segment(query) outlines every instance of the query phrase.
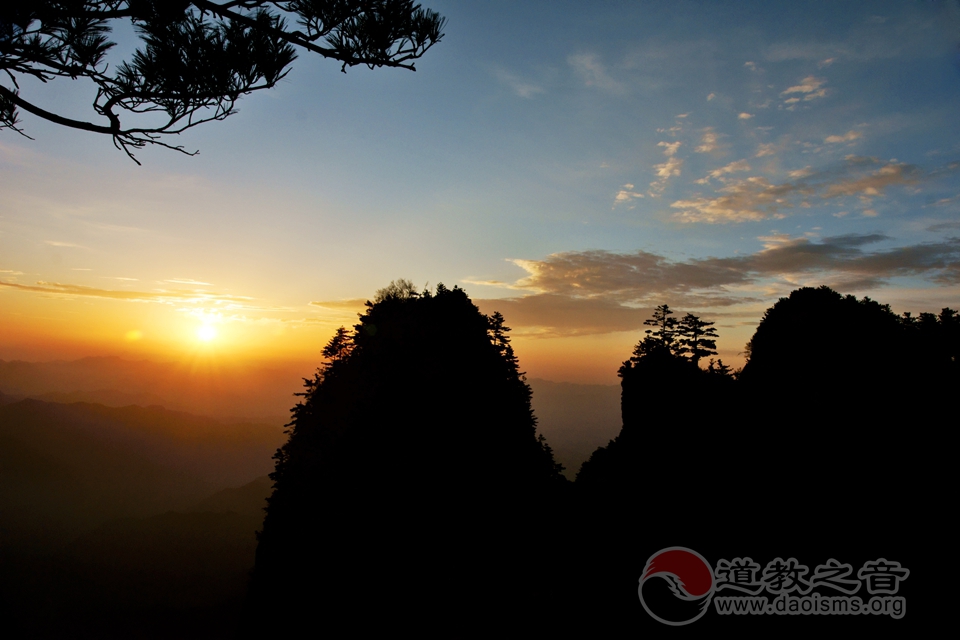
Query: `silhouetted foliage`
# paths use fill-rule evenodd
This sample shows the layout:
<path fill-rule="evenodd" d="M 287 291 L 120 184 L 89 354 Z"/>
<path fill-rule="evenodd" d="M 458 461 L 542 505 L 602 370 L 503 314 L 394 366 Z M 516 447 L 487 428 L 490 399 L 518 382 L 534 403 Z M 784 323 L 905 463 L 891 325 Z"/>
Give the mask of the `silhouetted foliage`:
<path fill-rule="evenodd" d="M 699 366 L 700 359 L 711 355 L 717 355 L 715 339 L 718 335 L 714 326 L 714 322 L 705 321 L 692 313 L 688 313 L 678 322 L 677 333 L 680 337 L 681 354 L 688 356 L 693 363 Z"/>
<path fill-rule="evenodd" d="M 323 357 L 328 360 L 326 367 L 330 368 L 336 363 L 345 360 L 352 350 L 353 344 L 352 336 L 342 325 L 321 352 Z"/>
<path fill-rule="evenodd" d="M 400 279 L 391 282 L 388 286 L 377 290 L 374 299 L 374 303 L 379 303 L 389 298 L 403 300 L 420 296 L 415 286 L 411 281 L 404 279 Z"/>
<path fill-rule="evenodd" d="M 298 48 L 340 62 L 344 71 L 350 66 L 414 68 L 414 62 L 441 39 L 445 18 L 408 0 L 321 0 L 286 2 L 246 1 L 242 2 L 117 0 L 93 2 L 77 0 L 4 2 L 0 11 L 0 69 L 11 80 L 13 87 L 0 86 L 0 127 L 21 132 L 18 108 L 56 124 L 112 136 L 115 145 L 136 161 L 132 152 L 151 143 L 184 152 L 182 147 L 163 143 L 161 136 L 180 133 L 203 122 L 222 120 L 235 113 L 235 105 L 240 96 L 270 88 L 287 75 Z M 104 123 L 80 121 L 44 109 L 20 96 L 19 76 L 47 82 L 56 78 L 87 79 L 97 87 L 92 109 Z M 130 59 L 115 66 L 115 74 L 108 75 L 107 55 L 116 44 L 109 40 L 112 21 L 130 21 L 143 44 Z M 297 29 L 287 27 L 290 19 L 297 22 Z"/>
<path fill-rule="evenodd" d="M 566 483 L 544 439 L 538 438 L 528 387 L 519 368 L 501 314 L 485 317 L 459 288 L 419 292 L 401 280 L 380 291 L 356 326 L 346 352 L 337 347 L 347 339 L 341 331 L 331 340 L 328 358 L 341 353 L 306 384 L 305 399 L 294 408 L 289 441 L 276 455 L 275 486 L 261 534 L 251 599 L 261 625 L 270 626 L 272 606 L 283 606 L 286 618 L 305 620 L 317 614 L 327 629 L 368 614 L 374 601 L 384 625 L 394 629 L 401 619 L 424 628 L 443 628 L 445 622 L 484 619 L 488 625 L 519 615 L 521 619 L 555 587 L 549 555 L 533 551 L 537 544 L 551 545 L 552 504 Z M 497 607 L 490 611 L 491 589 L 496 590 Z M 289 589 L 311 575 L 305 589 Z"/>
<path fill-rule="evenodd" d="M 578 486 L 588 487 L 594 483 L 624 489 L 636 482 L 634 475 L 641 467 L 650 467 L 650 463 L 640 464 L 640 458 L 652 451 L 673 447 L 673 438 L 686 426 L 701 423 L 714 414 L 723 394 L 730 393 L 733 378 L 729 367 L 712 364 L 709 370 L 699 369 L 698 362 L 701 357 L 711 354 L 717 334 L 712 322 L 706 322 L 690 312 L 681 320 L 670 317 L 674 312 L 666 305 L 660 305 L 644 324 L 655 327 L 637 344 L 630 359 L 624 362 L 618 373 L 622 386 L 621 405 L 623 428 L 619 436 L 606 447 L 599 450 L 582 466 L 577 478 Z"/>
<path fill-rule="evenodd" d="M 868 298 L 858 299 L 851 295 L 844 296 L 824 286 L 798 289 L 766 311 L 754 335 L 748 344 L 749 359 L 743 370 L 742 380 L 749 385 L 789 387 L 798 392 L 816 389 L 818 394 L 846 394 L 853 379 L 864 385 L 892 385 L 912 357 L 903 339 L 902 324 L 887 305 L 882 305 Z"/>
<path fill-rule="evenodd" d="M 723 363 L 722 359 L 718 359 L 716 362 L 711 358 L 708 363 L 707 372 L 714 375 L 722 376 L 725 378 L 735 379 L 737 374 L 727 365 Z"/>
<path fill-rule="evenodd" d="M 799 289 L 767 310 L 748 346 L 749 360 L 738 377 L 723 362 L 711 360 L 704 371 L 669 347 L 666 306 L 659 307 L 650 323 L 657 327 L 642 340 L 620 370 L 623 429 L 614 440 L 595 451 L 576 477 L 581 526 L 576 535 L 588 546 L 608 545 L 602 560 L 583 559 L 581 582 L 595 586 L 582 594 L 586 607 L 610 612 L 609 629 L 645 620 L 636 602 L 636 581 L 649 554 L 668 546 L 685 545 L 711 558 L 749 555 L 755 559 L 789 553 L 815 558 L 844 557 L 854 564 L 878 557 L 894 558 L 928 576 L 911 586 L 932 595 L 939 552 L 949 540 L 945 527 L 949 465 L 943 453 L 944 423 L 956 404 L 958 324 L 956 311 L 896 317 L 888 306 L 821 287 Z M 935 535 L 940 547 L 921 541 Z M 763 622 L 753 619 L 750 629 L 762 629 Z"/>
<path fill-rule="evenodd" d="M 677 352 L 680 348 L 676 341 L 676 338 L 679 322 L 676 318 L 669 317 L 675 312 L 669 309 L 668 305 L 664 304 L 659 306 L 655 309 L 652 317 L 644 322 L 644 325 L 656 327 L 648 330 L 644 332 L 662 348 L 672 352 Z"/>

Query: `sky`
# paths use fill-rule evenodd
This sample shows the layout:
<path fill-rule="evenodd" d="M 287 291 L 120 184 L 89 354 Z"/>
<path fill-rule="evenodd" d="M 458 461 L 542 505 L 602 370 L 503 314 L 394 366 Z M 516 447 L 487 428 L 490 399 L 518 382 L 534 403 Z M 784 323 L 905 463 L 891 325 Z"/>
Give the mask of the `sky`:
<path fill-rule="evenodd" d="M 423 2 L 447 18 L 442 40 L 409 70 L 349 68 L 302 51 L 278 87 L 243 97 L 234 116 L 186 131 L 174 141 L 197 156 L 152 147 L 137 151 L 138 167 L 104 136 L 65 128 L 22 113 L 24 136 L 0 131 L 0 359 L 50 360 L 109 354 L 137 358 L 211 358 L 320 364 L 320 350 L 339 325 L 351 326 L 376 290 L 401 277 L 422 286 L 462 286 L 484 313 L 503 312 L 523 369 L 531 376 L 560 381 L 615 384 L 617 370 L 640 338 L 653 308 L 661 304 L 717 322 L 719 357 L 736 366 L 765 309 L 797 287 L 824 285 L 916 313 L 960 305 L 960 8 L 956 0 L 890 2 Z M 24 80 L 21 95 L 52 111 L 91 121 L 91 86 L 61 78 L 44 86 Z M 130 30 L 118 25 L 115 64 L 135 45 Z"/>

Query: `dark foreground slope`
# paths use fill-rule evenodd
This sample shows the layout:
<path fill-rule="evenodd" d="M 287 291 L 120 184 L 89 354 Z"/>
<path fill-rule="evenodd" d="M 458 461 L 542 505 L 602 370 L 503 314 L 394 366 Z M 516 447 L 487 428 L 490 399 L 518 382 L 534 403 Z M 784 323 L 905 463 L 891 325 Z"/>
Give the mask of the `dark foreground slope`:
<path fill-rule="evenodd" d="M 270 633 L 280 615 L 284 624 L 305 625 L 315 634 L 406 629 L 435 633 L 529 623 L 557 585 L 555 560 L 549 550 L 557 517 L 555 501 L 566 485 L 549 450 L 537 439 L 528 386 L 521 378 L 500 317 L 482 316 L 462 290 L 439 287 L 434 295 L 389 290 L 370 306 L 352 336 L 341 332 L 326 349 L 331 362 L 308 386 L 304 403 L 296 409 L 290 437 L 277 463 L 276 484 L 260 539 L 251 600 L 251 633 Z"/>

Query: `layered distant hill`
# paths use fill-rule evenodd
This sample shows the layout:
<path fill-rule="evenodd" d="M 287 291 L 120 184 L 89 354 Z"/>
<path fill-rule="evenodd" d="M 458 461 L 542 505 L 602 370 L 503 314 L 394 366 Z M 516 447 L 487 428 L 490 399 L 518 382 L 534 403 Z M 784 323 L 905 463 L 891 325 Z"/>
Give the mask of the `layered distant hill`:
<path fill-rule="evenodd" d="M 57 402 L 90 402 L 113 406 L 136 404 L 143 406 L 160 405 L 171 409 L 226 419 L 235 418 L 287 422 L 290 408 L 296 404 L 294 393 L 302 389 L 302 377 L 312 375 L 315 364 L 293 363 L 259 366 L 247 364 L 180 362 L 157 362 L 146 360 L 128 360 L 116 357 L 89 357 L 73 361 L 29 362 L 0 360 L 0 391 L 9 396 L 28 397 Z"/>
<path fill-rule="evenodd" d="M 0 511 L 8 537 L 18 531 L 28 536 L 82 530 L 113 517 L 154 515 L 172 509 L 185 509 L 222 488 L 239 486 L 273 470 L 272 454 L 285 438 L 280 425 L 241 423 L 230 424 L 158 407 L 110 407 L 86 403 L 61 404 L 27 399 L 0 406 Z"/>
<path fill-rule="evenodd" d="M 127 360 L 115 357 L 91 357 L 75 361 L 29 362 L 0 360 L 0 406 L 28 397 L 49 402 L 64 403 L 86 402 L 113 407 L 136 405 L 143 407 L 158 406 L 173 410 L 213 416 L 227 422 L 241 419 L 280 425 L 289 420 L 289 410 L 297 401 L 293 394 L 302 389 L 302 376 L 309 376 L 314 369 L 305 364 L 268 368 L 223 368 L 215 370 L 199 370 L 186 364 Z M 544 434 L 568 477 L 573 479 L 581 465 L 597 447 L 605 445 L 618 434 L 620 427 L 620 385 L 588 385 L 556 382 L 536 378 L 527 380 L 533 390 L 532 405 L 538 420 L 538 430 Z"/>
<path fill-rule="evenodd" d="M 556 382 L 534 378 L 527 381 L 533 392 L 531 403 L 538 420 L 538 428 L 554 451 L 555 459 L 565 467 L 565 474 L 570 480 L 574 479 L 580 467 L 598 447 L 604 446 L 619 433 L 621 428 L 620 385 L 591 385 Z"/>
<path fill-rule="evenodd" d="M 61 404 L 0 395 L 0 605 L 26 635 L 57 637 L 91 634 L 126 637 L 126 625 L 154 628 L 168 626 L 170 636 L 178 636 L 177 625 L 189 625 L 197 615 L 208 623 L 232 624 L 244 593 L 271 484 L 266 474 L 273 470 L 272 455 L 285 438 L 281 424 L 229 423 L 154 406 L 109 407 L 88 403 Z M 198 629 L 196 637 L 231 636 L 227 627 Z"/>

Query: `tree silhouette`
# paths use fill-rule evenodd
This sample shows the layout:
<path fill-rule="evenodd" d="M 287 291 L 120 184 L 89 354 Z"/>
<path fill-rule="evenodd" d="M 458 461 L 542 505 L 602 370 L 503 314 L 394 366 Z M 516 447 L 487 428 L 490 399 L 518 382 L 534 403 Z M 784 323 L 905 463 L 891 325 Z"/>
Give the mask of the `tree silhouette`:
<path fill-rule="evenodd" d="M 466 620 L 486 620 L 493 626 L 513 617 L 528 618 L 539 602 L 546 602 L 561 584 L 552 563 L 554 505 L 567 484 L 544 439 L 537 436 L 529 389 L 519 369 L 502 315 L 484 316 L 460 288 L 417 291 L 408 283 L 397 281 L 379 292 L 349 336 L 339 331 L 324 350 L 330 364 L 306 384 L 303 400 L 294 409 L 288 442 L 277 452 L 274 490 L 260 537 L 250 599 L 251 629 L 269 630 L 276 610 L 283 608 L 285 621 L 308 622 L 318 616 L 326 630 L 367 617 L 374 601 L 383 625 L 394 629 L 400 621 L 428 628 Z M 492 612 L 488 600 L 495 590 L 498 605 Z M 543 545 L 546 553 L 533 552 L 534 544 Z"/>
<path fill-rule="evenodd" d="M 711 358 L 709 361 L 706 371 L 712 375 L 723 376 L 721 377 L 733 379 L 735 374 L 731 367 L 723 363 L 722 359 L 718 359 L 716 362 Z"/>
<path fill-rule="evenodd" d="M 688 312 L 678 323 L 676 331 L 680 338 L 681 354 L 688 355 L 691 361 L 698 366 L 701 358 L 712 355 L 716 355 L 716 340 L 718 336 L 713 322 L 702 321 L 698 316 Z"/>
<path fill-rule="evenodd" d="M 417 297 L 419 294 L 416 288 L 411 281 L 405 279 L 393 280 L 388 286 L 378 290 L 375 295 L 374 301 L 378 303 L 390 298 L 404 300 L 413 297 Z"/>
<path fill-rule="evenodd" d="M 645 320 L 644 325 L 656 327 L 653 329 L 644 331 L 649 337 L 658 342 L 660 346 L 672 352 L 676 352 L 678 349 L 676 342 L 676 337 L 679 321 L 675 318 L 670 317 L 674 312 L 669 309 L 668 305 L 664 304 L 657 307 L 654 311 L 652 318 Z"/>
<path fill-rule="evenodd" d="M 349 354 L 353 347 L 352 336 L 342 325 L 323 349 L 322 352 L 323 357 L 329 360 L 328 366 L 345 359 Z"/>
<path fill-rule="evenodd" d="M 235 103 L 243 95 L 272 87 L 287 74 L 298 48 L 342 63 L 342 68 L 358 65 L 414 69 L 414 62 L 441 39 L 445 18 L 408 0 L 320 0 L 285 2 L 245 1 L 241 2 L 120 0 L 92 2 L 77 0 L 9 2 L 0 7 L 0 67 L 12 84 L 0 87 L 0 128 L 21 132 L 18 108 L 59 125 L 112 136 L 114 144 L 136 162 L 133 151 L 151 143 L 186 153 L 182 146 L 165 143 L 161 138 L 213 120 L 222 120 L 235 113 Z M 18 76 L 47 82 L 56 78 L 87 79 L 97 86 L 92 108 L 102 122 L 86 122 L 51 112 L 21 96 Z M 116 44 L 108 40 L 113 21 L 130 21 L 142 43 L 129 61 L 121 62 L 109 76 L 106 56 Z M 297 21 L 298 29 L 287 27 L 290 19 Z"/>

